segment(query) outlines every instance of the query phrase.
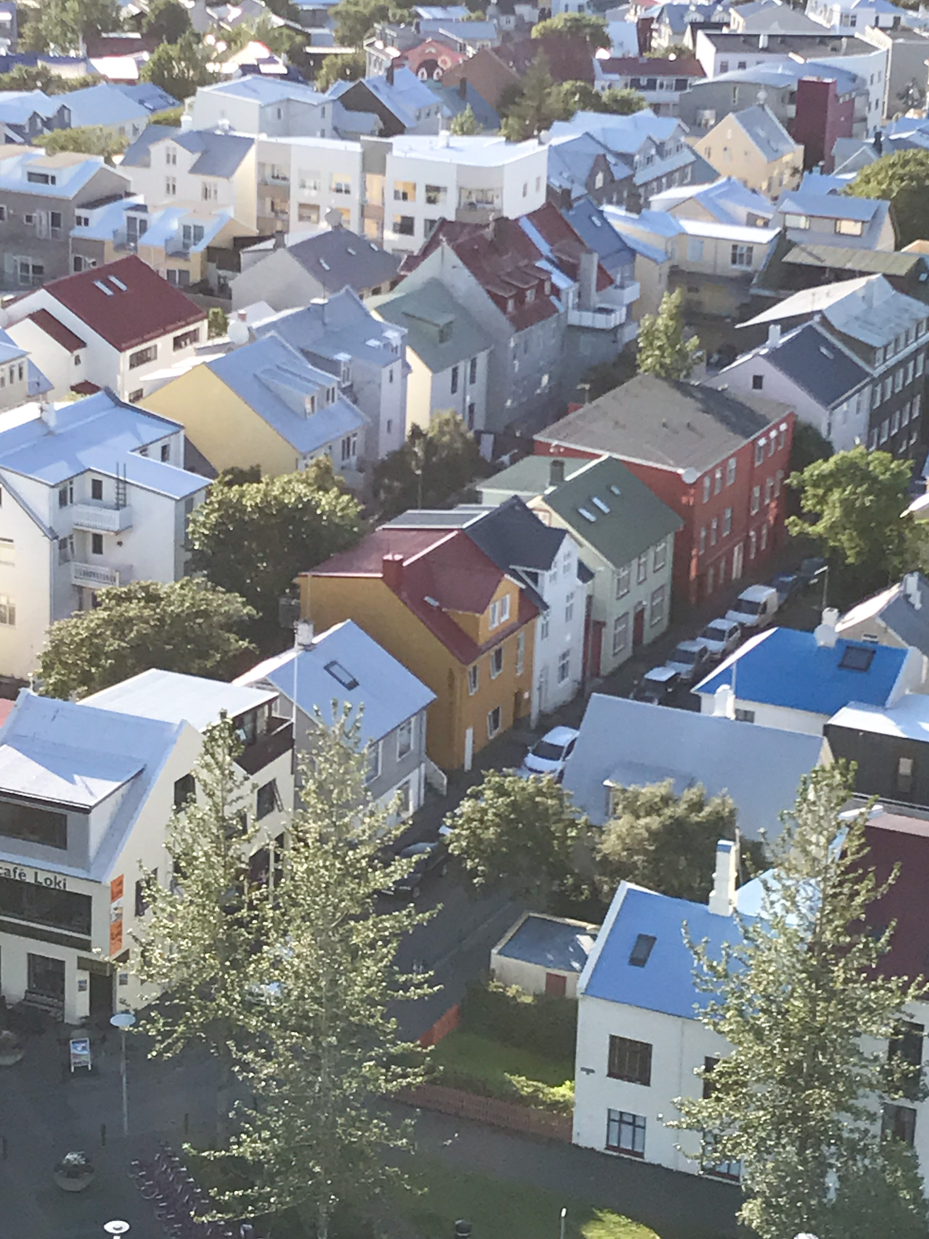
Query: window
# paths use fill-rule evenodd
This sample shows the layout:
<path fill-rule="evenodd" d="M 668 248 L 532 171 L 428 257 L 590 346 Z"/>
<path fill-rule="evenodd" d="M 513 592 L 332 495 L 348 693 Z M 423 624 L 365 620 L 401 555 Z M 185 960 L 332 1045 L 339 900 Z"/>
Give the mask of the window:
<path fill-rule="evenodd" d="M 501 598 L 491 604 L 490 611 L 490 628 L 492 629 L 497 627 L 508 620 L 510 616 L 510 595 L 506 594 Z"/>
<path fill-rule="evenodd" d="M 195 345 L 199 342 L 199 328 L 196 328 L 173 337 L 173 351 L 179 351 L 190 346 Z"/>
<path fill-rule="evenodd" d="M 721 493 L 723 476 L 721 468 L 716 468 L 714 475 L 714 494 L 718 494 Z"/>
<path fill-rule="evenodd" d="M 165 196 L 175 196 L 177 192 L 176 178 L 172 176 L 165 177 Z"/>
<path fill-rule="evenodd" d="M 727 464 L 727 476 L 726 483 L 727 487 L 733 485 L 736 479 L 737 465 L 736 458 L 731 458 Z"/>
<path fill-rule="evenodd" d="M 203 201 L 216 201 L 218 198 L 218 183 L 213 181 L 204 181 L 201 186 L 201 197 Z"/>
<path fill-rule="evenodd" d="M 492 652 L 490 658 L 490 674 L 492 679 L 497 678 L 502 672 L 504 664 L 504 654 L 502 646 L 497 646 Z"/>
<path fill-rule="evenodd" d="M 157 359 L 157 345 L 152 345 L 136 351 L 129 355 L 128 365 L 130 369 L 137 368 Z"/>
<path fill-rule="evenodd" d="M 100 533 L 92 533 L 91 538 L 91 553 L 95 555 L 102 555 L 104 552 L 104 548 L 103 535 Z"/>
<path fill-rule="evenodd" d="M 614 620 L 612 646 L 612 651 L 614 656 L 619 654 L 628 646 L 629 628 L 629 613 L 627 612 Z"/>
<path fill-rule="evenodd" d="M 882 1137 L 891 1137 L 907 1144 L 912 1147 L 914 1143 L 915 1133 L 916 1110 L 910 1107 L 890 1103 L 886 1103 L 883 1107 L 882 1122 Z"/>
<path fill-rule="evenodd" d="M 58 561 L 59 565 L 66 564 L 72 561 L 74 552 L 74 544 L 73 536 L 69 536 L 58 540 Z"/>
<path fill-rule="evenodd" d="M 714 546 L 717 544 L 718 536 L 718 518 L 714 517 L 711 521 L 710 526 L 710 544 Z"/>
<path fill-rule="evenodd" d="M 755 442 L 754 462 L 756 466 L 762 464 L 764 460 L 764 453 L 765 439 L 761 438 Z"/>
<path fill-rule="evenodd" d="M 103 479 L 92 478 L 91 483 L 91 499 L 98 501 L 103 501 Z"/>
<path fill-rule="evenodd" d="M 889 1043 L 888 1050 L 888 1063 L 894 1065 L 899 1073 L 902 1094 L 910 1100 L 918 1100 L 921 1082 L 920 1073 L 923 1055 L 924 1025 L 905 1022 L 899 1025 Z"/>
<path fill-rule="evenodd" d="M 783 475 L 783 470 L 778 470 L 775 477 L 774 494 L 775 497 L 779 497 L 781 490 Z"/>
<path fill-rule="evenodd" d="M 468 382 L 472 385 L 476 383 L 477 379 L 478 365 L 478 360 L 476 356 L 469 361 L 469 373 Z"/>
<path fill-rule="evenodd" d="M 732 507 L 727 507 L 724 511 L 722 530 L 722 534 L 724 537 L 730 535 L 732 528 Z"/>
<path fill-rule="evenodd" d="M 652 592 L 650 602 L 650 625 L 655 626 L 661 623 L 664 618 L 665 602 L 665 586 L 660 586 Z"/>
<path fill-rule="evenodd" d="M 645 1117 L 622 1111 L 609 1109 L 608 1116 L 606 1148 L 610 1150 L 644 1158 L 646 1123 Z"/>
<path fill-rule="evenodd" d="M 539 640 L 544 641 L 548 639 L 550 628 L 549 614 L 546 614 L 542 616 L 540 623 Z"/>
<path fill-rule="evenodd" d="M 618 1036 L 609 1036 L 608 1077 L 650 1087 L 652 1044 Z"/>
<path fill-rule="evenodd" d="M 452 394 L 457 394 L 459 387 L 459 367 L 456 363 L 451 369 L 450 382 L 450 389 Z"/>
<path fill-rule="evenodd" d="M 409 236 L 413 236 L 415 232 L 415 221 L 414 217 L 406 216 L 394 216 L 394 232 L 399 235 Z"/>
<path fill-rule="evenodd" d="M 731 265 L 735 267 L 747 268 L 751 267 L 753 255 L 753 246 L 742 244 L 733 244 L 731 247 Z"/>
<path fill-rule="evenodd" d="M 565 607 L 565 624 L 569 624 L 573 621 L 574 607 L 574 592 L 572 591 L 566 596 Z"/>
<path fill-rule="evenodd" d="M 256 798 L 256 819 L 260 820 L 269 815 L 275 809 L 278 798 L 276 780 L 272 780 L 258 788 Z"/>
<path fill-rule="evenodd" d="M 808 216 L 790 213 L 786 213 L 784 217 L 785 226 L 788 228 L 807 230 L 810 228 L 810 220 Z"/>
<path fill-rule="evenodd" d="M 770 477 L 766 479 L 765 484 L 764 500 L 765 504 L 770 504 L 773 496 L 774 484 L 774 479 Z"/>
<path fill-rule="evenodd" d="M 559 657 L 557 671 L 557 682 L 560 684 L 564 683 L 569 677 L 570 671 L 570 651 L 563 651 Z"/>
<path fill-rule="evenodd" d="M 752 488 L 750 510 L 751 514 L 756 514 L 760 508 L 760 486 L 757 485 Z"/>
<path fill-rule="evenodd" d="M 394 182 L 393 197 L 394 201 L 410 202 L 415 201 L 416 193 L 416 184 L 411 182 L 398 181 Z M 428 197 L 428 188 L 436 188 L 434 187 L 427 187 L 427 201 L 431 205 L 436 203 L 430 201 Z"/>
<path fill-rule="evenodd" d="M 638 557 L 637 562 L 637 585 L 646 581 L 648 573 L 648 558 L 646 553 Z"/>
<path fill-rule="evenodd" d="M 525 632 L 520 632 L 517 638 L 515 671 L 516 675 L 522 674 L 524 669 L 525 653 Z"/>
<path fill-rule="evenodd" d="M 835 233 L 840 235 L 857 236 L 861 236 L 863 232 L 863 225 L 862 221 L 852 220 L 844 220 L 840 219 L 835 221 Z"/>
<path fill-rule="evenodd" d="M 445 186 L 425 185 L 425 200 L 428 205 L 442 205 L 446 202 L 447 190 Z"/>
<path fill-rule="evenodd" d="M 620 599 L 630 592 L 631 565 L 625 565 L 618 570 L 616 578 L 616 586 L 615 595 L 616 599 Z"/>
<path fill-rule="evenodd" d="M 757 535 L 754 530 L 749 532 L 749 558 L 750 560 L 754 559 L 756 552 Z"/>
<path fill-rule="evenodd" d="M 706 545 L 707 531 L 705 526 L 700 528 L 699 535 L 699 549 L 698 553 L 701 555 L 705 553 Z"/>
<path fill-rule="evenodd" d="M 478 691 L 479 683 L 479 666 L 475 664 L 469 668 L 468 677 L 468 681 L 469 695 L 473 695 Z"/>
<path fill-rule="evenodd" d="M 134 900 L 134 912 L 137 919 L 142 918 L 145 914 L 149 906 L 149 904 L 145 896 L 146 892 L 146 879 L 141 879 L 136 881 L 135 885 Z M 152 880 L 157 882 L 157 868 L 150 875 Z"/>
<path fill-rule="evenodd" d="M 331 183 L 331 191 L 333 194 L 346 195 L 351 194 L 352 190 L 351 179 L 343 175 L 334 174 Z"/>
<path fill-rule="evenodd" d="M 894 391 L 898 392 L 902 390 L 904 379 L 904 367 L 898 367 L 894 374 Z"/>
<path fill-rule="evenodd" d="M 760 541 L 760 548 L 762 551 L 766 549 L 768 537 L 768 528 L 767 523 L 761 526 Z"/>
<path fill-rule="evenodd" d="M 759 391 L 763 389 L 763 375 L 755 374 L 752 377 L 752 389 Z"/>
<path fill-rule="evenodd" d="M 667 543 L 664 539 L 654 547 L 652 553 L 652 568 L 653 572 L 661 571 L 665 566 L 667 554 Z"/>
<path fill-rule="evenodd" d="M 162 444 L 160 447 L 160 458 L 162 462 L 170 462 L 170 444 Z"/>
<path fill-rule="evenodd" d="M 40 808 L 31 804 L 0 801 L 0 835 L 63 850 L 67 849 L 67 814 Z"/>
<path fill-rule="evenodd" d="M 711 481 L 709 475 L 708 475 L 703 478 L 703 501 L 705 504 L 709 500 L 711 488 Z"/>
<path fill-rule="evenodd" d="M 369 783 L 378 777 L 381 771 L 381 741 L 370 741 L 367 747 L 366 761 L 365 782 Z"/>
<path fill-rule="evenodd" d="M 397 758 L 399 760 L 406 756 L 412 751 L 414 735 L 414 719 L 411 718 L 402 723 L 397 730 Z"/>
<path fill-rule="evenodd" d="M 173 800 L 175 811 L 182 811 L 188 803 L 194 800 L 196 791 L 196 782 L 193 774 L 189 773 L 175 781 L 174 785 Z"/>
<path fill-rule="evenodd" d="M 341 462 L 345 463 L 354 459 L 357 454 L 357 434 L 352 434 L 342 438 L 340 445 L 340 452 Z"/>
<path fill-rule="evenodd" d="M 899 431 L 900 425 L 900 409 L 894 411 L 891 421 L 891 435 L 895 435 Z"/>
<path fill-rule="evenodd" d="M 501 709 L 498 705 L 487 714 L 487 725 L 488 739 L 494 736 L 501 730 Z"/>

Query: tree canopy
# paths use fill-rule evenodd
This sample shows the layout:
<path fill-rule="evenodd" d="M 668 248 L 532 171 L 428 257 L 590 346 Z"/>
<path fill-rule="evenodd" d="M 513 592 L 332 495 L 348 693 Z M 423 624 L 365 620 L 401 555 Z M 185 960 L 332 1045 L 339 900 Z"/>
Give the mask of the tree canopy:
<path fill-rule="evenodd" d="M 121 28 L 121 14 L 117 0 L 43 0 L 39 14 L 27 21 L 20 42 L 29 51 L 53 51 L 63 55 L 79 52 L 86 40 Z"/>
<path fill-rule="evenodd" d="M 171 44 L 177 43 L 182 36 L 192 28 L 189 13 L 180 0 L 151 0 L 143 18 L 142 27 L 144 33 L 157 38 L 161 42 Z"/>
<path fill-rule="evenodd" d="M 561 84 L 555 83 L 550 71 L 549 61 L 544 51 L 540 50 L 524 75 L 520 88 L 514 90 L 512 101 L 501 100 L 497 110 L 503 118 L 500 131 L 507 140 L 517 142 L 536 137 L 556 120 L 565 118 Z"/>
<path fill-rule="evenodd" d="M 683 290 L 679 288 L 672 293 L 664 293 L 657 315 L 646 315 L 642 318 L 638 335 L 637 360 L 638 372 L 672 380 L 681 380 L 689 377 L 701 356 L 700 340 L 695 336 L 686 337 L 683 318 Z"/>
<path fill-rule="evenodd" d="M 644 96 L 633 90 L 610 87 L 602 93 L 583 81 L 569 81 L 556 86 L 561 106 L 561 114 L 557 119 L 569 119 L 578 111 L 587 111 L 626 115 L 632 114 L 641 110 L 647 106 Z"/>
<path fill-rule="evenodd" d="M 222 676 L 229 673 L 237 657 L 250 647 L 240 634 L 255 614 L 238 595 L 225 592 L 206 581 L 185 577 L 174 584 L 143 581 L 99 590 L 96 608 L 78 613 L 52 624 L 36 670 L 43 693 L 57 698 L 80 698 L 152 668 L 204 676 Z"/>
<path fill-rule="evenodd" d="M 901 247 L 927 236 L 926 202 L 929 197 L 929 150 L 913 149 L 886 155 L 860 170 L 852 183 L 843 192 L 853 196 L 890 201 L 897 234 L 897 245 Z"/>
<path fill-rule="evenodd" d="M 57 129 L 33 139 L 35 145 L 44 147 L 48 154 L 53 154 L 62 151 L 71 151 L 93 155 L 103 156 L 108 163 L 112 164 L 115 156 L 123 153 L 128 145 L 128 139 L 102 126 L 86 126 L 64 129 Z"/>
<path fill-rule="evenodd" d="M 142 80 L 151 82 L 175 98 L 182 101 L 195 93 L 198 87 L 209 84 L 213 79 L 213 74 L 209 67 L 210 54 L 208 49 L 193 30 L 183 33 L 176 43 L 161 43 L 142 67 L 140 74 Z"/>
<path fill-rule="evenodd" d="M 68 93 L 74 90 L 83 89 L 100 83 L 103 79 L 97 75 L 83 75 L 73 78 L 67 78 L 55 73 L 44 64 L 31 65 L 17 64 L 6 73 L 0 75 L 0 91 L 25 91 L 40 90 L 49 95 Z"/>
<path fill-rule="evenodd" d="M 609 49 L 611 45 L 606 21 L 603 17 L 581 13 L 563 12 L 538 23 L 531 29 L 532 38 L 541 38 L 554 35 L 586 40 L 592 53 L 600 48 Z"/>
<path fill-rule="evenodd" d="M 329 55 L 323 59 L 314 81 L 315 88 L 321 92 L 326 92 L 338 81 L 353 81 L 365 77 L 365 58 L 364 53 L 356 51 L 349 55 Z"/>
<path fill-rule="evenodd" d="M 450 410 L 435 414 L 426 431 L 416 424 L 411 427 L 405 445 L 374 465 L 373 494 L 380 518 L 389 519 L 411 508 L 444 506 L 465 487 L 487 471 L 476 442 L 457 414 Z"/>
<path fill-rule="evenodd" d="M 467 136 L 479 134 L 481 130 L 481 126 L 469 102 L 462 111 L 452 118 L 450 125 L 450 132 L 457 136 Z"/>

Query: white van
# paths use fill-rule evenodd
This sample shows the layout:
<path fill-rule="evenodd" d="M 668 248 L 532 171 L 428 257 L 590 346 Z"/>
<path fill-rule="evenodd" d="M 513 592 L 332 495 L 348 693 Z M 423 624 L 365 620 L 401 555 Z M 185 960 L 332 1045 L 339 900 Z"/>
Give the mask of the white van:
<path fill-rule="evenodd" d="M 746 630 L 761 629 L 770 623 L 779 607 L 779 595 L 775 588 L 765 585 L 754 585 L 743 590 L 727 612 L 725 618 L 738 623 Z"/>

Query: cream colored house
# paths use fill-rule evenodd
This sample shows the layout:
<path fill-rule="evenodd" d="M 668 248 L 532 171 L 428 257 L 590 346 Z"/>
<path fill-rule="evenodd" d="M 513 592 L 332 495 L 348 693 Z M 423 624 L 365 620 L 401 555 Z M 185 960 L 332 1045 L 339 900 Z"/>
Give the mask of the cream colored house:
<path fill-rule="evenodd" d="M 724 176 L 736 178 L 749 188 L 773 197 L 798 185 L 802 175 L 804 147 L 794 141 L 767 106 L 760 104 L 727 115 L 705 135 L 699 137 L 694 143 L 696 150 Z"/>

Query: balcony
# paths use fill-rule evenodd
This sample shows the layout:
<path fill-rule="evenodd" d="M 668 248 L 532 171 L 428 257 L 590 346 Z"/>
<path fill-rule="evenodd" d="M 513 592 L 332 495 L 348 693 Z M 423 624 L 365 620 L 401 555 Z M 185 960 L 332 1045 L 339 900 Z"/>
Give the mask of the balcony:
<path fill-rule="evenodd" d="M 82 587 L 95 588 L 100 588 L 120 585 L 120 573 L 116 570 L 102 566 L 76 562 L 71 562 L 71 580 L 73 585 Z"/>
<path fill-rule="evenodd" d="M 94 532 L 118 533 L 131 527 L 133 522 L 131 506 L 115 507 L 90 504 L 75 504 L 72 509 L 73 526 L 75 529 Z"/>
<path fill-rule="evenodd" d="M 621 325 L 625 320 L 625 309 L 604 305 L 600 305 L 591 310 L 568 309 L 567 320 L 569 326 L 606 330 L 612 330 Z"/>
<path fill-rule="evenodd" d="M 236 760 L 238 765 L 250 776 L 255 775 L 293 747 L 293 725 L 291 720 L 272 715 L 269 721 L 268 731 L 257 737 L 254 743 L 245 747 Z"/>
<path fill-rule="evenodd" d="M 272 186 L 287 186 L 291 183 L 289 174 L 283 173 L 276 173 L 268 171 L 263 171 L 259 173 L 258 180 L 260 184 Z"/>

